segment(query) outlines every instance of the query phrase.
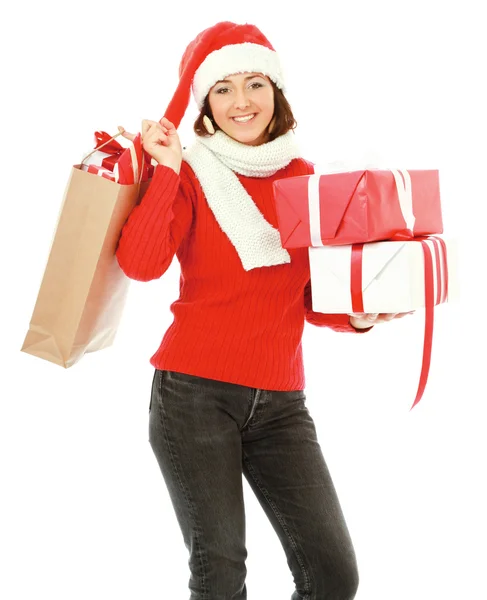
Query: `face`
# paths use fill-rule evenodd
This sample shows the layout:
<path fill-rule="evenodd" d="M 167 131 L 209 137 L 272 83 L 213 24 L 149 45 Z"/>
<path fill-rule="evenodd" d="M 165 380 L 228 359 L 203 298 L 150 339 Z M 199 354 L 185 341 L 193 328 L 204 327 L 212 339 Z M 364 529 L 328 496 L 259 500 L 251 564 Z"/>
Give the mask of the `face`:
<path fill-rule="evenodd" d="M 217 82 L 209 91 L 209 102 L 215 122 L 227 135 L 236 140 L 247 145 L 259 145 L 266 142 L 268 137 L 266 130 L 274 114 L 274 91 L 269 78 L 263 74 L 247 72 L 228 76 L 222 81 Z M 254 115 L 250 120 L 238 121 L 234 118 L 248 116 Z"/>

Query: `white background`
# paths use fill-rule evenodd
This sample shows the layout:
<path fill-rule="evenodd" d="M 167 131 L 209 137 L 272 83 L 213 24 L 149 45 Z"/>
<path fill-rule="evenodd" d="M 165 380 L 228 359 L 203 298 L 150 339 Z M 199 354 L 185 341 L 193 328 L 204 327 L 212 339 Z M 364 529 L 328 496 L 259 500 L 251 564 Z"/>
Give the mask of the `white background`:
<path fill-rule="evenodd" d="M 485 477 L 486 329 L 485 286 L 486 158 L 485 32 L 478 2 L 316 2 L 272 5 L 260 1 L 190 3 L 90 1 L 72 4 L 49 0 L 10 5 L 2 21 L 2 235 L 0 426 L 0 596 L 6 600 L 45 598 L 52 600 L 188 600 L 187 552 L 158 466 L 148 442 L 148 411 L 153 370 L 149 362 L 173 318 L 168 306 L 178 295 L 179 264 L 176 259 L 162 279 L 147 283 L 133 282 L 115 345 L 87 356 L 68 370 L 20 351 L 38 292 L 71 166 L 92 149 L 94 130 L 115 131 L 119 123 L 135 133 L 143 118 L 160 119 L 175 89 L 179 62 L 186 45 L 203 29 L 223 20 L 256 23 L 281 55 L 303 155 L 316 163 L 376 156 L 399 168 L 440 168 L 445 234 L 457 236 L 461 245 L 461 302 L 437 308 L 430 378 L 422 402 L 409 412 L 418 384 L 425 312 L 381 325 L 367 335 L 340 334 L 306 324 L 303 340 L 309 408 L 354 541 L 360 572 L 359 600 L 446 600 L 487 597 L 485 539 L 487 535 Z M 247 518 L 248 600 L 290 599 L 294 585 L 280 542 L 244 479 Z M 191 143 L 196 107 L 193 99 L 179 130 L 183 145 Z"/>

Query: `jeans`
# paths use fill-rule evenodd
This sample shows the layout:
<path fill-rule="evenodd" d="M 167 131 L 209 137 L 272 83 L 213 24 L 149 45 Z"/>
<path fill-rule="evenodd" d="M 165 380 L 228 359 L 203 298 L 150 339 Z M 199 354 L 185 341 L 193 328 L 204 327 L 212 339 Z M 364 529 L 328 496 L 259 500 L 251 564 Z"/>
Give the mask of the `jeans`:
<path fill-rule="evenodd" d="M 333 483 L 318 442 L 314 422 L 305 404 L 306 398 L 303 391 L 268 391 L 177 372 L 155 369 L 149 408 L 149 441 L 163 475 L 189 555 L 190 576 L 189 580 L 190 600 L 247 600 L 246 575 L 245 519 L 242 471 L 274 528 L 284 549 L 295 585 L 291 600 L 349 600 L 355 597 L 359 580 L 355 552 Z"/>

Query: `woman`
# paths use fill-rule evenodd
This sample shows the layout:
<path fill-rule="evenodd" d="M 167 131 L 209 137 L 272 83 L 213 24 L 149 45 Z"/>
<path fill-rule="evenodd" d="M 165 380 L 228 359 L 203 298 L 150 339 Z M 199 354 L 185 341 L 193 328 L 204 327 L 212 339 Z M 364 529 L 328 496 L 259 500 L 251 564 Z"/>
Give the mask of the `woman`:
<path fill-rule="evenodd" d="M 242 471 L 282 542 L 296 585 L 293 600 L 354 599 L 358 584 L 358 571 L 352 541 L 306 405 L 301 339 L 305 321 L 341 332 L 366 332 L 375 324 L 402 315 L 329 315 L 312 312 L 308 252 L 306 248 L 286 250 L 281 247 L 271 183 L 280 178 L 313 173 L 313 164 L 302 158 L 294 140 L 295 120 L 284 94 L 285 86 L 278 56 L 268 40 L 255 26 L 221 22 L 203 31 L 189 44 L 180 63 L 178 88 L 161 121 L 142 121 L 143 147 L 158 163 L 146 194 L 130 215 L 121 234 L 116 256 L 122 269 L 130 277 L 143 282 L 163 276 L 176 253 L 181 266 L 180 298 L 170 306 L 175 318 L 150 362 L 155 368 L 149 412 L 149 440 L 163 474 L 189 554 L 191 600 L 239 600 L 247 598 L 245 530 Z M 184 153 L 176 130 L 187 107 L 191 87 L 201 114 L 194 125 L 195 143 Z M 135 134 L 123 133 L 130 140 Z"/>

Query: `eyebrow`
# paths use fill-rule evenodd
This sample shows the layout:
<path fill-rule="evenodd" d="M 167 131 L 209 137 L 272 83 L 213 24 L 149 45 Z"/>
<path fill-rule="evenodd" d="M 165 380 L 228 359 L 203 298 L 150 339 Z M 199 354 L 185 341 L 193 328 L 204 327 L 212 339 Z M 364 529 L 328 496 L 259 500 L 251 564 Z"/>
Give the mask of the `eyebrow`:
<path fill-rule="evenodd" d="M 255 75 L 246 76 L 244 79 L 244 81 L 246 81 L 255 77 L 259 77 L 263 78 L 262 75 L 258 74 L 253 74 Z M 233 83 L 229 80 L 218 80 L 215 85 L 219 83 Z"/>

